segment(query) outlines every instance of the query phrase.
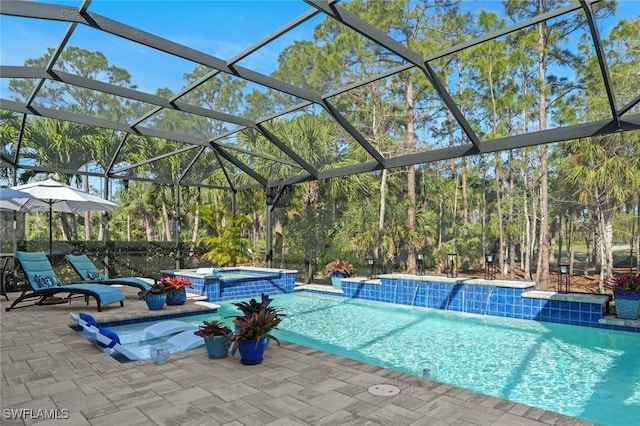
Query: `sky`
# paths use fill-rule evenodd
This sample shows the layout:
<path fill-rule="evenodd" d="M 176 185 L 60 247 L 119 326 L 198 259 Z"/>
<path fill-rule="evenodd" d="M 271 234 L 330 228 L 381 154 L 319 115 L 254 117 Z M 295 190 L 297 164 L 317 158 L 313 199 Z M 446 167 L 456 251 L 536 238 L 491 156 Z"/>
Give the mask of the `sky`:
<path fill-rule="evenodd" d="M 289 21 L 310 10 L 310 6 L 300 1 L 115 1 L 96 0 L 92 2 L 89 10 L 170 40 L 194 48 L 227 61 L 275 31 Z M 79 25 L 67 45 L 80 45 L 90 50 L 103 51 L 110 63 L 128 69 L 133 77 L 133 82 L 143 90 L 155 91 L 157 87 L 168 87 L 175 91 L 183 84 L 182 75 L 193 70 L 195 64 L 137 44 Z M 25 59 L 42 56 L 47 47 L 57 46 L 69 24 L 61 22 L 48 22 L 29 19 L 9 17 L 2 15 L 0 32 L 1 59 L 2 65 L 22 65 Z M 271 44 L 269 50 L 272 54 L 256 53 L 240 63 L 244 66 L 254 67 L 264 73 L 271 73 L 277 65 L 277 54 L 294 39 L 308 38 L 312 28 L 320 21 L 316 18 L 313 25 L 305 24 L 299 29 Z M 76 8 L 80 1 L 59 3 Z M 150 68 L 164 72 L 149 72 Z"/>
<path fill-rule="evenodd" d="M 188 46 L 225 60 L 230 60 L 243 51 L 272 33 L 293 19 L 312 9 L 309 5 L 299 0 L 230 1 L 226 0 L 179 1 L 173 0 L 138 1 L 122 0 L 94 0 L 91 4 L 89 10 L 178 43 Z M 184 84 L 183 75 L 194 70 L 194 63 L 79 25 L 67 44 L 104 52 L 110 64 L 125 68 L 131 73 L 133 83 L 142 91 L 155 92 L 157 88 L 166 87 L 177 93 Z M 5 65 L 22 65 L 26 59 L 41 57 L 48 47 L 57 47 L 70 24 L 63 22 L 53 22 L 0 15 L 0 64 Z M 295 40 L 311 40 L 314 27 L 321 21 L 324 15 L 319 15 L 304 23 L 288 34 L 270 43 L 267 47 L 242 60 L 239 64 L 267 75 L 276 69 L 278 54 Z M 640 15 L 640 0 L 621 0 L 617 15 L 606 22 L 600 23 L 602 32 L 606 35 L 612 24 L 621 18 Z M 482 8 L 500 11 L 502 2 L 496 1 L 467 0 L 463 4 L 463 8 L 472 11 Z M 0 97 L 8 99 L 7 79 L 0 79 Z M 79 0 L 69 1 L 47 1 L 76 8 L 80 4 Z"/>
<path fill-rule="evenodd" d="M 88 9 L 92 12 L 113 19 L 227 61 L 264 39 L 292 20 L 314 8 L 300 0 L 199 0 L 94 0 Z M 131 81 L 141 91 L 155 93 L 157 89 L 167 87 L 176 94 L 184 85 L 184 74 L 192 71 L 196 64 L 79 24 L 67 45 L 104 53 L 110 65 L 127 69 L 131 75 Z M 51 47 L 57 47 L 70 25 L 65 22 L 54 22 L 0 15 L 0 65 L 22 66 L 28 58 L 39 58 Z M 299 40 L 312 40 L 314 28 L 324 19 L 324 14 L 319 14 L 237 63 L 266 75 L 271 74 L 278 66 L 278 56 L 284 48 Z M 621 0 L 615 16 L 598 23 L 604 39 L 613 25 L 621 19 L 640 15 L 640 0 Z M 477 12 L 480 8 L 501 12 L 503 1 L 467 0 L 462 5 L 463 10 Z M 8 91 L 8 78 L 0 78 L 0 98 L 12 99 L 13 95 Z M 44 2 L 66 5 L 76 9 L 82 1 L 49 1 Z"/>

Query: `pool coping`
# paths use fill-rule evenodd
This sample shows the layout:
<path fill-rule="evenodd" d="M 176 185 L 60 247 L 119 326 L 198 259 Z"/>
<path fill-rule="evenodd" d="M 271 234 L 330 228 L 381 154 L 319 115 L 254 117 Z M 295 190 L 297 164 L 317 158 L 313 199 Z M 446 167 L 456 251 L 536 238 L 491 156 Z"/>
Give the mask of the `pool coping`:
<path fill-rule="evenodd" d="M 240 266 L 236 267 L 226 267 L 214 268 L 220 271 L 233 271 L 238 269 L 257 272 L 262 272 L 274 274 L 279 274 L 283 273 L 287 274 L 299 272 L 296 270 L 270 268 L 251 266 Z M 177 275 L 195 278 L 215 278 L 219 276 L 215 273 L 209 274 L 198 274 L 195 272 L 199 269 L 210 269 L 208 268 L 191 268 L 189 269 L 168 269 L 160 270 L 161 274 Z"/>
<path fill-rule="evenodd" d="M 115 310 L 92 313 L 98 324 L 105 325 L 103 324 L 128 323 L 141 322 L 148 318 L 159 319 L 170 319 L 193 314 L 215 312 L 221 305 L 200 300 L 200 297 L 187 297 L 188 302 L 183 305 L 168 306 L 166 305 L 160 310 L 151 310 L 147 309 L 125 313 Z M 74 320 L 70 320 L 69 325 L 73 326 L 77 325 Z M 81 307 L 78 312 L 84 311 Z"/>

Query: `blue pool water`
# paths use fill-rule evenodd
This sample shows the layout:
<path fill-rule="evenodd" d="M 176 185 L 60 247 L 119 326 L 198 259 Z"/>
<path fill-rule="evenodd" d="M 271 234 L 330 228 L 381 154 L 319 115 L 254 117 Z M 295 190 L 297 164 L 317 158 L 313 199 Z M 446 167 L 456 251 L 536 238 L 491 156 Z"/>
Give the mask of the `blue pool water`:
<path fill-rule="evenodd" d="M 638 425 L 640 417 L 640 334 L 565 325 L 418 308 L 308 293 L 274 295 L 273 305 L 281 308 L 287 315 L 274 335 L 280 339 L 415 375 L 422 375 L 424 369 L 429 369 L 433 380 L 599 423 L 614 426 Z M 204 319 L 220 319 L 230 324 L 238 309 L 229 302 L 222 302 L 218 313 L 180 318 L 198 325 Z M 135 335 L 127 336 L 126 328 L 132 328 L 134 334 L 150 324 L 113 327 L 124 341 L 136 340 Z"/>

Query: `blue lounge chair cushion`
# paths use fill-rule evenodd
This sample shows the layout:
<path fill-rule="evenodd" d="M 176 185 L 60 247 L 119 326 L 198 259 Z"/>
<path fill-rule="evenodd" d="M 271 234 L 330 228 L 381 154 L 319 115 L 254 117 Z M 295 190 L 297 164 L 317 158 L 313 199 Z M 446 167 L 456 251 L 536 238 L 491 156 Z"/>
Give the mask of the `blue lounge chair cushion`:
<path fill-rule="evenodd" d="M 105 280 L 106 278 L 102 273 L 93 271 L 87 271 L 87 275 L 89 280 Z"/>
<path fill-rule="evenodd" d="M 81 312 L 80 314 L 79 312 L 79 318 L 83 320 L 87 325 L 92 326 L 96 326 L 97 324 L 97 322 L 94 317 L 89 314 Z"/>
<path fill-rule="evenodd" d="M 43 252 L 16 252 L 16 257 L 20 262 L 26 275 L 27 279 L 36 292 L 39 289 L 53 286 L 56 283 L 60 283 L 60 281 L 53 270 L 51 264 Z"/>
<path fill-rule="evenodd" d="M 54 276 L 49 276 L 36 274 L 35 273 L 34 278 L 41 288 L 44 288 L 60 286 L 63 284 Z"/>
<path fill-rule="evenodd" d="M 100 341 L 97 341 L 99 345 L 104 347 L 113 348 L 116 344 L 120 344 L 121 343 L 119 337 L 116 333 L 109 329 L 105 328 L 100 328 L 99 331 L 100 334 L 110 339 L 110 343 L 106 344 Z"/>
<path fill-rule="evenodd" d="M 102 304 L 108 304 L 118 302 L 124 300 L 124 294 L 120 289 L 102 285 L 96 284 L 70 284 L 61 286 L 62 288 L 67 289 L 75 289 L 89 291 L 98 294 L 100 298 Z"/>
<path fill-rule="evenodd" d="M 155 282 L 153 279 L 140 277 L 128 277 L 106 278 L 98 269 L 87 255 L 66 255 L 65 259 L 70 263 L 73 268 L 83 280 L 99 282 L 103 284 L 114 284 L 133 285 L 143 290 L 148 290 Z"/>
<path fill-rule="evenodd" d="M 87 283 L 63 285 L 58 278 L 52 266 L 44 252 L 25 252 L 17 251 L 15 257 L 19 262 L 23 270 L 30 285 L 36 294 L 39 292 L 47 292 L 52 288 L 57 289 L 58 287 L 63 291 L 73 292 L 74 290 L 78 290 L 95 295 L 99 297 L 100 303 L 104 305 L 117 302 L 122 302 L 125 298 L 124 294 L 120 289 L 103 285 Z"/>

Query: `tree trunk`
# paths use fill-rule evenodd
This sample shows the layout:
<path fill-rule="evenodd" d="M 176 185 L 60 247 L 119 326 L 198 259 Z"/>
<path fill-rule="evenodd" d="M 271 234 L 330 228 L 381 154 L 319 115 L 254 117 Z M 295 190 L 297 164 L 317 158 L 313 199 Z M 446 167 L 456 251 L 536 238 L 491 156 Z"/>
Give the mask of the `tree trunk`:
<path fill-rule="evenodd" d="M 200 188 L 198 188 L 197 194 L 195 200 L 194 199 L 195 205 L 195 214 L 193 227 L 191 240 L 189 254 L 191 256 L 195 255 L 195 250 L 197 245 L 199 229 L 200 217 L 200 212 L 199 208 L 200 204 Z"/>
<path fill-rule="evenodd" d="M 140 219 L 140 225 L 144 228 L 145 232 L 146 239 L 148 242 L 155 241 L 155 235 L 153 225 L 153 221 L 149 214 L 143 214 L 141 218 Z"/>
<path fill-rule="evenodd" d="M 385 217 L 386 203 L 386 185 L 388 174 L 388 169 L 383 169 L 380 184 L 380 203 L 377 236 L 375 258 L 380 268 L 383 264 L 384 260 L 383 253 L 383 247 L 382 247 L 384 232 Z"/>
<path fill-rule="evenodd" d="M 499 237 L 497 254 L 498 258 L 500 274 L 503 275 L 505 271 L 505 247 L 504 226 L 504 222 L 502 210 L 502 169 L 503 167 L 500 156 L 500 152 L 495 153 L 495 178 L 496 200 Z"/>
<path fill-rule="evenodd" d="M 528 161 L 528 151 L 525 149 L 523 156 L 523 162 L 525 165 L 525 170 L 523 174 L 523 184 L 524 188 L 523 197 L 523 210 L 525 225 L 523 244 L 523 263 L 524 279 L 531 280 L 531 261 L 533 241 L 532 235 L 533 235 L 531 227 L 534 216 L 529 213 L 529 197 L 530 191 L 528 175 L 527 170 L 526 172 Z"/>
<path fill-rule="evenodd" d="M 575 228 L 575 223 L 576 219 L 575 215 L 575 211 L 571 208 L 568 226 L 568 234 L 567 241 L 569 253 L 569 275 L 573 276 L 574 271 L 575 253 L 575 239 L 576 235 Z"/>
<path fill-rule="evenodd" d="M 604 189 L 597 192 L 601 195 L 597 201 L 597 211 L 599 234 L 600 251 L 601 264 L 599 280 L 599 293 L 605 294 L 606 279 L 613 276 L 613 213 L 615 210 L 615 206 L 606 193 Z"/>
<path fill-rule="evenodd" d="M 549 285 L 549 252 L 548 229 L 548 182 L 547 167 L 546 146 L 540 147 L 540 157 L 542 174 L 540 181 L 540 213 L 539 250 L 537 274 L 537 280 L 538 285 Z"/>
<path fill-rule="evenodd" d="M 72 219 L 74 214 L 61 212 L 59 216 L 60 216 L 60 228 L 63 241 L 68 241 L 73 239 L 73 230 L 70 221 L 70 216 Z M 56 218 L 54 216 L 53 221 L 55 222 Z M 55 240 L 55 233 L 52 238 Z"/>
<path fill-rule="evenodd" d="M 487 250 L 486 232 L 487 212 L 487 207 L 486 196 L 487 190 L 483 188 L 482 191 L 482 209 L 481 242 L 481 246 L 483 250 Z M 485 265 L 486 258 L 483 252 L 482 257 L 482 263 L 483 267 L 487 266 Z M 486 171 L 484 171 L 483 176 L 483 182 L 486 178 Z"/>
<path fill-rule="evenodd" d="M 461 167 L 461 181 L 462 203 L 462 217 L 463 225 L 468 225 L 469 221 L 469 205 L 467 183 L 466 162 L 466 158 L 462 158 L 461 161 L 462 162 Z"/>
<path fill-rule="evenodd" d="M 548 286 L 550 281 L 549 276 L 549 253 L 548 228 L 548 178 L 547 149 L 546 145 L 539 146 L 541 175 L 540 180 L 540 220 L 539 251 L 537 281 L 538 285 L 543 285 Z M 546 101 L 546 72 L 547 68 L 546 63 L 545 49 L 546 43 L 544 23 L 537 23 L 538 40 L 537 44 L 538 62 L 538 75 L 540 83 L 539 100 L 539 114 L 538 118 L 540 131 L 546 130 L 546 118 L 547 114 Z M 541 14 L 543 10 L 542 0 L 538 0 L 538 10 Z"/>
<path fill-rule="evenodd" d="M 509 159 L 508 174 L 509 178 L 508 191 L 509 202 L 508 225 L 513 223 L 514 213 L 514 182 L 512 169 L 513 165 L 513 151 L 509 150 Z M 509 228 L 507 236 L 508 244 L 507 243 L 508 255 L 508 267 L 511 280 L 515 279 L 515 253 L 516 253 L 513 235 L 513 230 Z"/>
<path fill-rule="evenodd" d="M 415 166 L 411 165 L 408 168 L 408 176 L 407 176 L 409 204 L 408 211 L 408 232 L 411 237 L 416 233 L 416 203 Z M 408 245 L 407 252 L 407 272 L 414 274 L 416 273 L 416 249 L 413 243 Z"/>
<path fill-rule="evenodd" d="M 589 273 L 589 271 L 591 263 L 592 256 L 591 249 L 591 243 L 590 245 L 591 240 L 588 233 L 586 231 L 584 234 L 585 240 L 586 252 L 584 266 L 583 275 L 587 276 Z"/>
<path fill-rule="evenodd" d="M 163 225 L 164 237 L 164 241 L 170 242 L 173 241 L 172 230 L 172 223 L 170 218 L 169 211 L 166 204 L 163 201 L 162 205 Z"/>
<path fill-rule="evenodd" d="M 539 201 L 535 199 L 531 201 L 531 210 L 532 208 L 531 216 L 533 219 L 531 222 L 532 225 L 530 235 L 530 243 L 531 245 L 529 249 L 530 251 L 529 255 L 531 260 L 533 260 L 534 253 L 536 252 L 536 240 L 535 235 L 536 237 L 538 226 L 539 228 L 539 223 L 536 219 L 538 216 L 538 209 Z M 536 282 L 538 282 L 537 278 L 538 278 L 539 273 L 536 269 Z"/>
<path fill-rule="evenodd" d="M 84 213 L 84 235 L 85 241 L 91 241 L 91 216 L 89 210 Z M 89 193 L 89 179 L 86 175 L 83 180 L 83 191 Z M 88 164 L 85 164 L 85 171 L 89 172 L 88 171 Z"/>
<path fill-rule="evenodd" d="M 461 213 L 463 225 L 467 225 L 469 221 L 469 211 L 467 187 L 466 157 L 459 158 L 461 165 L 461 181 L 462 211 Z M 458 93 L 460 101 L 460 110 L 463 115 L 465 114 L 464 93 L 463 80 L 462 76 L 458 80 Z M 453 131 L 450 124 L 449 126 L 450 140 L 450 147 L 455 146 L 455 141 L 453 137 Z M 463 75 L 461 61 L 456 61 L 456 64 L 458 72 L 458 77 Z M 455 173 L 455 163 L 452 158 L 452 173 Z M 448 109 L 447 112 L 449 123 L 451 122 L 451 113 Z"/>
<path fill-rule="evenodd" d="M 408 166 L 407 181 L 407 194 L 408 198 L 407 219 L 407 226 L 410 239 L 416 233 L 416 194 L 415 171 L 415 165 Z M 407 142 L 412 152 L 415 151 L 415 122 L 413 85 L 410 77 L 407 82 L 406 93 L 407 103 L 408 107 L 407 112 Z M 407 245 L 407 273 L 416 273 L 416 249 L 413 243 Z"/>
<path fill-rule="evenodd" d="M 274 254 L 280 258 L 280 267 L 282 267 L 283 257 L 284 233 L 284 219 L 285 209 L 282 207 L 277 207 L 273 209 L 274 224 L 275 238 L 273 250 Z"/>

